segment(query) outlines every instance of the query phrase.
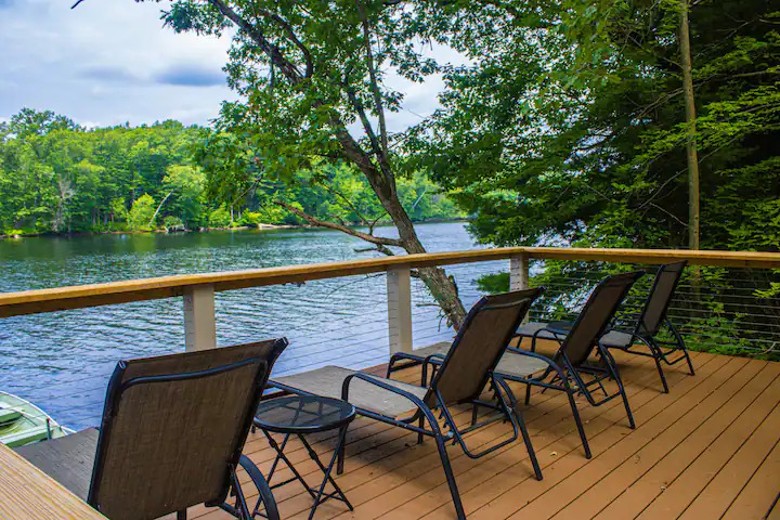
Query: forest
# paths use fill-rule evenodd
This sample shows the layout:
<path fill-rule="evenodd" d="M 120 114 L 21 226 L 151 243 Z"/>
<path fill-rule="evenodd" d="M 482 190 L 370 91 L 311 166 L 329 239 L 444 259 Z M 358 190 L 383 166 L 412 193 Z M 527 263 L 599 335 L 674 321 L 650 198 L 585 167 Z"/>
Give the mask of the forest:
<path fill-rule="evenodd" d="M 222 181 L 218 177 L 228 151 L 232 163 L 246 155 L 224 145 L 235 140 L 206 127 L 183 125 L 176 121 L 166 121 L 139 127 L 121 126 L 85 129 L 66 117 L 47 111 L 23 109 L 6 123 L 0 123 L 0 235 L 25 235 L 49 233 L 109 232 L 165 230 L 192 230 L 242 226 L 307 224 L 295 211 L 315 217 L 336 219 L 345 224 L 385 222 L 385 217 L 365 180 L 345 165 L 321 164 L 298 170 L 289 181 L 259 179 L 232 200 L 216 199 L 210 195 L 210 185 Z M 448 219 L 463 215 L 428 177 L 420 173 L 414 173 L 399 181 L 400 198 L 414 220 Z"/>

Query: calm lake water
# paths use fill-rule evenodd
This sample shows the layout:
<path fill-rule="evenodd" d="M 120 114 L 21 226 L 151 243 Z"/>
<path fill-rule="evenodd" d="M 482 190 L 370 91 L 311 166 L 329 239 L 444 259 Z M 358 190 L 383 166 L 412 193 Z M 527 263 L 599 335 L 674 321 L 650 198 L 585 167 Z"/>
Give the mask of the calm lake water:
<path fill-rule="evenodd" d="M 98 424 L 108 377 L 119 359 L 182 351 L 184 343 L 182 300 L 178 298 L 0 319 L 0 388 L 35 402 L 62 423 L 75 429 Z M 337 232 L 297 229 L 293 230 L 215 232 L 197 234 L 109 235 L 68 238 L 36 238 L 0 241 L 0 292 L 92 283 L 175 274 L 233 270 L 372 257 L 377 253 L 356 251 L 365 246 L 361 241 Z M 286 335 L 291 342 L 274 370 L 275 376 L 335 363 L 356 368 L 375 365 L 388 360 L 385 275 L 371 275 L 218 293 L 216 298 L 218 345 L 228 345 Z M 414 281 L 414 345 L 421 346 L 452 336 L 423 287 Z M 461 223 L 435 223 L 418 225 L 419 234 L 429 251 L 463 250 L 476 247 Z M 458 283 L 463 302 L 469 306 L 479 295 L 475 281 L 480 275 L 507 269 L 504 261 L 448 267 Z M 391 236 L 391 228 L 380 231 Z"/>

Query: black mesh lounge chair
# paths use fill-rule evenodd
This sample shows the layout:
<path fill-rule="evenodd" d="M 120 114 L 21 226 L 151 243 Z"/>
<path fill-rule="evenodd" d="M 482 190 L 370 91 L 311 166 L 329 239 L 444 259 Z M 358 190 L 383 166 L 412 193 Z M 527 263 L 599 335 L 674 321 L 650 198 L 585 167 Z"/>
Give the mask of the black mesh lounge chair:
<path fill-rule="evenodd" d="M 292 376 L 273 379 L 272 385 L 292 393 L 320 395 L 346 399 L 355 406 L 358 414 L 418 433 L 418 442 L 425 436 L 434 437 L 458 518 L 464 519 L 465 515 L 446 449 L 447 442 L 458 443 L 468 457 L 478 458 L 516 440 L 519 432 L 523 437 L 537 479 L 541 480 L 542 475 L 521 415 L 510 406 L 506 397 L 510 392 L 505 382 L 493 377 L 493 370 L 534 299 L 538 296 L 540 290 L 526 290 L 483 298 L 472 307 L 429 386 L 419 386 L 332 366 Z M 463 438 L 463 434 L 498 420 L 509 420 L 513 429 L 512 437 L 478 452 L 471 451 Z M 449 407 L 461 403 L 477 403 L 498 411 L 479 422 L 460 430 L 455 423 Z M 479 398 L 489 382 L 494 392 L 495 400 L 483 401 Z M 444 426 L 440 426 L 435 415 L 436 411 L 442 414 Z M 344 460 L 339 463 L 340 470 Z"/>
<path fill-rule="evenodd" d="M 100 430 L 89 429 L 57 439 L 19 448 L 17 452 L 112 520 L 146 520 L 176 512 L 179 520 L 186 519 L 186 508 L 202 503 L 222 508 L 240 518 L 252 518 L 253 509 L 260 509 L 269 518 L 279 518 L 270 489 L 257 467 L 241 453 L 272 365 L 287 344 L 285 338 L 245 345 L 119 362 L 109 382 Z M 249 505 L 236 475 L 237 466 L 243 467 L 259 491 L 260 500 L 254 508 Z M 235 497 L 234 505 L 227 503 L 229 493 Z"/>
<path fill-rule="evenodd" d="M 560 346 L 554 356 L 548 357 L 536 352 L 513 347 L 509 348 L 496 369 L 497 377 L 526 384 L 525 404 L 530 403 L 530 389 L 532 385 L 566 392 L 586 456 L 591 459 L 591 452 L 580 416 L 574 398 L 578 393 L 583 395 L 592 406 L 599 406 L 617 397 L 622 397 L 630 427 L 635 429 L 635 423 L 616 363 L 608 350 L 600 340 L 615 315 L 618 308 L 632 286 L 644 273 L 640 271 L 611 276 L 604 279 L 595 287 L 574 323 L 560 327 L 553 323 L 539 329 L 534 338 L 541 337 L 542 331 L 559 342 Z M 618 390 L 610 393 L 603 384 L 604 379 L 613 379 Z M 595 349 L 598 359 L 590 359 Z M 598 389 L 604 396 L 593 393 Z"/>
<path fill-rule="evenodd" d="M 548 324 L 535 324 L 531 352 L 512 347 L 508 348 L 495 370 L 497 379 L 526 383 L 526 404 L 530 403 L 530 386 L 534 385 L 566 392 L 584 449 L 587 459 L 592 456 L 574 398 L 578 392 L 583 394 L 591 405 L 598 406 L 618 396 L 622 397 L 631 428 L 636 427 L 616 365 L 604 345 L 598 341 L 614 317 L 617 309 L 636 280 L 645 273 L 634 272 L 609 277 L 600 282 L 590 295 L 575 323 L 559 322 Z M 400 353 L 393 356 L 388 367 L 388 374 L 410 364 L 423 363 L 423 379 L 429 364 L 435 370 L 442 362 L 445 345 L 441 343 L 408 353 Z M 535 338 L 557 340 L 561 346 L 553 357 L 547 357 L 535 352 Z M 609 394 L 601 382 L 606 378 L 615 379 L 618 388 L 617 392 Z M 588 360 L 595 348 L 601 357 L 596 365 Z M 597 399 L 591 390 L 594 385 L 604 392 L 604 397 Z M 511 406 L 516 407 L 515 398 L 510 391 L 509 396 Z M 407 359 L 408 363 L 396 364 Z"/>
<path fill-rule="evenodd" d="M 686 360 L 691 376 L 695 373 L 690 357 L 682 337 L 667 316 L 667 311 L 687 262 L 682 261 L 660 266 L 657 272 L 651 289 L 640 312 L 634 316 L 635 320 L 629 324 L 617 324 L 601 338 L 601 343 L 608 348 L 615 348 L 630 353 L 653 358 L 665 393 L 670 392 L 663 370 L 661 362 L 671 365 Z M 549 324 L 533 322 L 520 327 L 517 335 L 524 337 L 554 339 L 554 333 L 544 330 Z M 672 341 L 661 340 L 657 336 L 664 326 L 671 333 Z M 555 325 L 558 330 L 572 326 L 560 322 Z"/>

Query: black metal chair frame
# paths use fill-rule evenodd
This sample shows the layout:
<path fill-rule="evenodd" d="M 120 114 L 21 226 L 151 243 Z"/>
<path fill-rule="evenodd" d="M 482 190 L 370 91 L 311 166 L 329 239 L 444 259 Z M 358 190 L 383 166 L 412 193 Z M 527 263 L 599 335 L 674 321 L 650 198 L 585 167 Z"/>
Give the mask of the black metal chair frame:
<path fill-rule="evenodd" d="M 425 436 L 434 437 L 458 519 L 465 519 L 466 517 L 446 448 L 447 441 L 458 445 L 469 458 L 476 459 L 493 452 L 515 441 L 521 434 L 527 449 L 537 480 L 542 480 L 543 476 L 525 424 L 518 409 L 510 406 L 503 394 L 512 395 L 505 381 L 495 376 L 492 369 L 498 362 L 500 355 L 495 361 L 492 368 L 487 372 L 481 388 L 490 382 L 496 395 L 497 403 L 482 401 L 477 394 L 460 402 L 489 407 L 501 412 L 486 420 L 479 422 L 472 421 L 471 425 L 463 429 L 459 429 L 445 401 L 437 387 L 437 382 L 446 369 L 449 354 L 444 359 L 438 372 L 432 379 L 429 388 L 435 398 L 435 403 L 431 407 L 417 396 L 384 382 L 376 377 L 365 373 L 354 373 L 345 378 L 342 387 L 342 399 L 349 401 L 349 383 L 354 379 L 361 380 L 408 399 L 416 409 L 410 417 L 402 419 L 386 416 L 361 407 L 356 407 L 357 413 L 366 417 L 411 431 L 418 433 L 418 444 Z M 513 430 L 513 436 L 497 444 L 476 452 L 470 450 L 463 437 L 467 433 L 498 421 L 509 421 Z M 486 305 L 483 299 L 472 308 L 453 342 L 453 350 L 462 336 L 469 321 L 479 312 L 527 303 L 528 297 L 511 303 Z M 294 393 L 313 395 L 285 385 L 273 382 L 280 389 Z M 525 313 L 522 314 L 511 329 L 503 344 L 508 344 Z M 434 410 L 440 411 L 447 431 L 443 431 L 435 415 Z M 339 455 L 337 474 L 343 471 L 344 449 Z M 532 301 L 541 291 L 538 289 Z M 425 429 L 425 422 L 430 426 Z"/>
<path fill-rule="evenodd" d="M 512 347 L 507 350 L 516 354 L 532 357 L 548 363 L 549 367 L 539 376 L 526 378 L 513 375 L 499 374 L 499 377 L 521 383 L 526 384 L 525 405 L 530 404 L 530 390 L 532 386 L 561 391 L 566 393 L 583 447 L 586 458 L 590 459 L 592 455 L 579 411 L 574 398 L 578 394 L 583 395 L 591 406 L 598 407 L 618 397 L 622 398 L 630 428 L 635 429 L 636 425 L 615 360 L 607 348 L 599 342 L 595 346 L 602 366 L 586 363 L 575 366 L 563 348 L 565 338 L 556 337 L 561 347 L 551 359 L 534 351 L 527 351 Z M 603 385 L 603 380 L 614 380 L 618 388 L 617 392 L 610 394 Z M 596 398 L 591 387 L 597 387 L 605 396 Z M 555 334 L 556 329 L 541 329 Z M 550 375 L 554 375 L 550 381 L 545 381 Z M 582 376 L 590 376 L 587 380 Z"/>
<path fill-rule="evenodd" d="M 658 270 L 652 286 L 641 312 L 635 315 L 636 321 L 631 333 L 631 341 L 625 346 L 608 345 L 610 349 L 614 348 L 632 354 L 653 358 L 665 393 L 669 393 L 669 387 L 660 361 L 670 366 L 674 365 L 684 360 L 686 361 L 691 375 L 695 375 L 693 364 L 681 334 L 668 318 L 667 312 L 687 261 L 682 261 L 677 263 L 661 265 Z M 661 281 L 661 276 L 672 268 L 678 268 L 672 289 L 659 314 L 658 322 L 650 330 L 645 323 L 645 318 L 652 303 L 653 297 Z M 675 341 L 666 341 L 655 339 L 657 334 L 664 324 L 672 335 Z M 638 342 L 642 342 L 650 351 L 637 350 Z M 674 359 L 669 358 L 678 350 L 683 353 Z M 619 324 L 615 323 L 614 330 L 620 330 Z"/>
<path fill-rule="evenodd" d="M 524 377 L 512 374 L 499 374 L 499 377 L 521 383 L 526 384 L 525 405 L 530 404 L 530 390 L 532 386 L 561 391 L 566 393 L 584 450 L 586 458 L 590 459 L 592 455 L 584 428 L 574 397 L 578 394 L 583 395 L 591 406 L 600 406 L 618 397 L 622 398 L 630 428 L 635 429 L 636 425 L 624 387 L 615 360 L 609 351 L 602 343 L 600 339 L 605 333 L 617 310 L 636 280 L 645 274 L 643 270 L 605 278 L 593 290 L 584 307 L 571 327 L 561 328 L 550 326 L 535 331 L 531 338 L 532 341 L 530 351 L 511 346 L 507 351 L 519 355 L 532 357 L 548 364 L 548 368 L 540 375 L 535 377 Z M 590 306 L 596 303 L 601 290 L 616 277 L 626 278 L 628 282 L 625 286 L 621 296 L 617 300 L 602 328 L 594 334 L 594 340 L 589 352 L 585 353 L 581 362 L 575 364 L 570 358 L 567 347 L 572 336 L 569 331 L 575 330 L 583 318 L 587 315 Z M 536 341 L 541 333 L 551 334 L 559 344 L 559 349 L 551 358 L 536 352 Z M 610 394 L 601 382 L 605 380 L 614 380 L 619 390 Z M 599 364 L 588 363 L 588 359 L 594 348 L 598 356 Z M 596 386 L 604 395 L 598 399 L 591 390 Z M 554 375 L 550 381 L 545 381 L 550 375 Z"/>
<path fill-rule="evenodd" d="M 262 342 L 270 347 L 269 358 L 257 355 L 201 369 L 194 369 L 187 372 L 172 372 L 137 376 L 124 379 L 132 362 L 120 361 L 109 380 L 101 423 L 95 442 L 93 455 L 88 459 L 92 467 L 86 468 L 90 477 L 86 478 L 85 502 L 100 512 L 106 498 L 101 496 L 101 484 L 106 485 L 104 475 L 107 464 L 123 462 L 112 460 L 111 442 L 114 435 L 120 435 L 119 443 L 127 440 L 120 437 L 124 432 L 118 432 L 116 423 L 126 391 L 135 387 L 161 385 L 168 383 L 205 379 L 226 374 L 250 367 L 255 371 L 251 381 L 245 381 L 248 392 L 240 410 L 244 419 L 240 425 L 236 425 L 234 435 L 230 440 L 230 452 L 224 460 L 224 469 L 215 492 L 203 503 L 210 507 L 218 507 L 242 520 L 254 519 L 261 504 L 264 509 L 264 517 L 273 520 L 280 518 L 276 504 L 269 485 L 256 465 L 242 453 L 255 411 L 260 400 L 269 375 L 269 368 L 275 359 L 287 345 L 287 340 L 283 338 Z M 255 507 L 251 509 L 237 473 L 239 467 L 244 469 L 257 490 L 258 498 Z M 35 447 L 55 453 L 62 448 L 57 444 L 65 440 L 55 440 L 19 449 L 23 458 L 37 457 Z M 187 520 L 187 506 L 175 512 L 177 520 Z M 64 451 L 57 466 L 62 467 L 68 460 L 68 452 Z M 196 353 L 163 356 L 171 359 L 178 355 L 192 356 Z M 260 344 L 248 344 L 233 348 L 250 347 Z M 76 459 L 73 464 L 84 464 L 84 460 Z M 88 430 L 73 434 L 86 436 Z M 108 490 L 112 493 L 122 493 L 118 490 Z M 68 482 L 60 482 L 70 489 Z M 39 466 L 45 471 L 46 466 Z"/>

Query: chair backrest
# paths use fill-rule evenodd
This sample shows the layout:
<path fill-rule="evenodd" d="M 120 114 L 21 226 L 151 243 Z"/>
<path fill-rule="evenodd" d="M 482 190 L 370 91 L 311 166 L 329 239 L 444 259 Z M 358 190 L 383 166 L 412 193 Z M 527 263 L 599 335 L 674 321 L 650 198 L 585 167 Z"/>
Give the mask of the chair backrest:
<path fill-rule="evenodd" d="M 638 328 L 637 332 L 653 336 L 658 332 L 666 316 L 667 311 L 684 270 L 687 265 L 687 261 L 683 261 L 662 265 L 658 270 L 651 289 L 637 323 Z"/>
<path fill-rule="evenodd" d="M 494 369 L 532 303 L 543 292 L 543 288 L 537 288 L 483 297 L 471 308 L 455 338 L 451 347 L 433 381 L 427 399 L 428 404 L 433 404 L 433 392 L 437 390 L 446 404 L 466 401 L 476 398 L 483 390 L 490 376 L 490 371 Z"/>
<path fill-rule="evenodd" d="M 565 353 L 572 364 L 576 367 L 586 360 L 612 320 L 619 306 L 626 296 L 632 286 L 644 273 L 642 270 L 637 272 L 624 273 L 610 276 L 604 279 L 595 287 L 561 346 L 561 352 Z"/>
<path fill-rule="evenodd" d="M 155 518 L 199 504 L 217 505 L 223 502 L 229 490 L 231 469 L 237 465 L 257 406 L 272 366 L 287 344 L 286 339 L 276 339 L 245 345 L 131 360 L 119 362 L 109 382 L 88 500 L 91 505 L 113 520 Z"/>

